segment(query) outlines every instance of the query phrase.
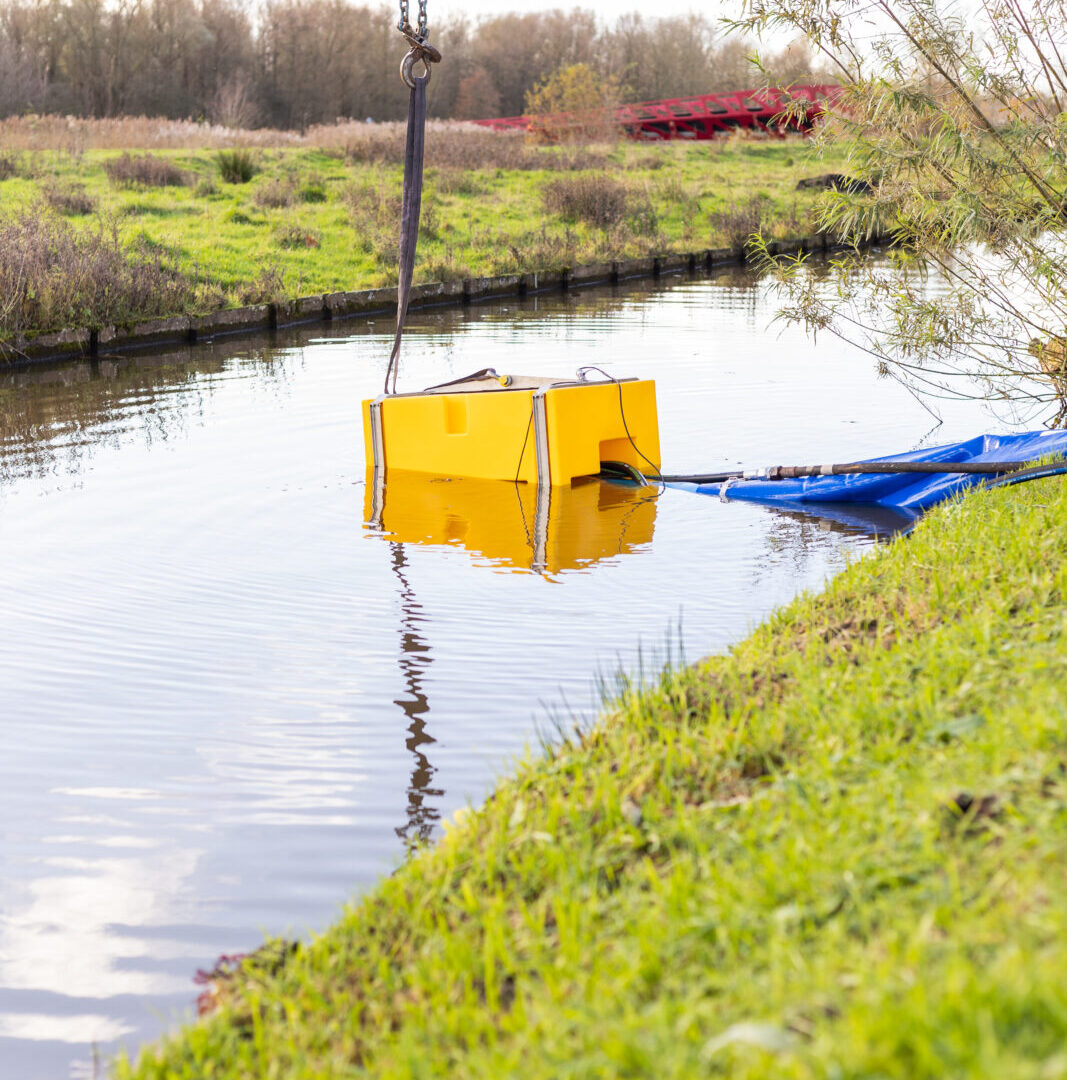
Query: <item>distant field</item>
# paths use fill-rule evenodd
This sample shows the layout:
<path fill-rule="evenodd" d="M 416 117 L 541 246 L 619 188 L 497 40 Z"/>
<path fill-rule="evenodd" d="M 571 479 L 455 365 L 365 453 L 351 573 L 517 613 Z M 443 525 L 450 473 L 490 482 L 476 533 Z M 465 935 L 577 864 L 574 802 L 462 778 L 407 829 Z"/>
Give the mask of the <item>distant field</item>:
<path fill-rule="evenodd" d="M 24 122 L 0 123 L 0 225 L 27 211 L 36 216 L 56 215 L 78 232 L 107 230 L 126 250 L 162 263 L 190 284 L 181 305 L 187 310 L 225 307 L 260 299 L 371 287 L 395 282 L 403 133 L 401 126 L 349 124 L 297 133 L 243 133 L 238 150 L 214 149 L 222 136 L 209 126 L 132 121 L 29 125 Z M 739 245 L 761 225 L 772 238 L 809 234 L 815 230 L 817 195 L 794 191 L 798 178 L 845 168 L 843 153 L 815 160 L 806 141 L 731 138 L 716 142 L 542 147 L 528 145 L 525 137 L 442 123 L 431 125 L 417 279 L 437 280 L 542 269 L 680 250 Z M 220 155 L 233 154 L 252 175 L 246 183 L 229 182 L 220 171 Z M 17 277 L 6 267 L 0 237 L 0 276 Z M 148 150 L 130 149 L 134 137 L 154 145 Z M 38 329 L 57 329 L 41 314 Z"/>

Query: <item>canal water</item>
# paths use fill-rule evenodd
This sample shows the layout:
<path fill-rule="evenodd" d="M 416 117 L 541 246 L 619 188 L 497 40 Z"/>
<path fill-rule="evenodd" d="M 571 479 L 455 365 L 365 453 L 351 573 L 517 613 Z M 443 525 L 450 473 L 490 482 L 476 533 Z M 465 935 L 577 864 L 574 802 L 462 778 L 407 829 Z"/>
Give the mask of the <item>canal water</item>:
<path fill-rule="evenodd" d="M 528 494 L 508 485 L 388 483 L 381 530 L 370 529 L 359 404 L 381 388 L 392 326 L 383 319 L 149 355 L 115 357 L 0 375 L 0 717 L 0 1075 L 21 1080 L 93 1076 L 93 1059 L 143 1042 L 192 1014 L 195 972 L 272 934 L 304 935 L 331 922 L 344 901 L 401 862 L 406 846 L 466 802 L 482 799 L 498 772 L 554 724 L 597 711 L 597 677 L 652 668 L 670 651 L 691 660 L 728 647 L 777 605 L 818 584 L 874 540 L 863 530 L 667 489 L 658 497 L 590 482 L 556 500 L 542 537 L 532 538 Z M 877 377 L 871 359 L 827 336 L 814 345 L 798 331 L 771 325 L 774 298 L 754 279 L 736 270 L 707 280 L 675 279 L 413 315 L 400 385 L 411 390 L 480 369 L 570 378 L 581 364 L 657 380 L 664 468 L 674 471 L 860 458 L 1003 427 L 975 403 L 946 407 L 942 426 L 897 383 Z"/>

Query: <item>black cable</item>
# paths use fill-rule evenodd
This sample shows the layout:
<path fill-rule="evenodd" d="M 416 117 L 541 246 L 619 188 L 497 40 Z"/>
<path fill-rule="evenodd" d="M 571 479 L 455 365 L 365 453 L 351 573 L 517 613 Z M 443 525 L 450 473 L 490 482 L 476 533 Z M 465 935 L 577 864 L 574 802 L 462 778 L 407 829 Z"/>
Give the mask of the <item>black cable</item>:
<path fill-rule="evenodd" d="M 527 520 L 521 492 L 517 481 L 513 485 L 519 507 L 522 525 L 526 539 L 526 545 L 532 552 L 535 547 L 534 541 L 531 535 Z"/>
<path fill-rule="evenodd" d="M 524 457 L 530 431 L 534 417 L 532 397 L 531 398 L 531 410 L 525 435 L 516 470 L 515 477 L 513 482 L 517 484 L 519 481 L 519 475 L 521 471 L 521 467 Z"/>
<path fill-rule="evenodd" d="M 663 479 L 659 469 L 638 447 L 629 429 L 625 414 L 621 381 L 608 373 L 601 368 L 593 365 L 584 365 L 578 369 L 579 381 L 584 382 L 583 373 L 587 371 L 594 371 L 599 373 L 607 380 L 615 384 L 617 389 L 620 409 L 620 415 L 627 438 L 635 453 L 655 470 L 652 478 L 662 483 Z"/>
<path fill-rule="evenodd" d="M 616 379 L 615 382 L 618 393 L 620 409 L 620 415 L 627 438 L 636 453 L 655 470 L 654 479 L 662 480 L 659 467 L 654 464 L 638 447 L 630 431 L 625 415 L 621 382 Z"/>
<path fill-rule="evenodd" d="M 600 462 L 601 468 L 598 475 L 603 479 L 635 482 L 639 486 L 649 486 L 649 481 L 636 467 L 626 462 L 611 460 L 604 460 Z"/>
<path fill-rule="evenodd" d="M 704 484 L 719 483 L 734 479 L 742 479 L 744 474 L 740 471 L 705 474 L 661 474 L 655 478 L 667 483 L 683 483 Z"/>

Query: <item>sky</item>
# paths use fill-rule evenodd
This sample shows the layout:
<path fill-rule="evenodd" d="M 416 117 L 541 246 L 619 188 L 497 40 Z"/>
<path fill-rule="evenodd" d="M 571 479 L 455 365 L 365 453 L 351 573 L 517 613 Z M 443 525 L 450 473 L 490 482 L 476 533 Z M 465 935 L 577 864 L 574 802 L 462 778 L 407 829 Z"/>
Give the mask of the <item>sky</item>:
<path fill-rule="evenodd" d="M 684 14 L 690 12 L 701 12 L 711 19 L 716 19 L 722 15 L 727 7 L 736 8 L 741 5 L 709 0 L 642 0 L 548 0 L 428 0 L 431 24 L 435 18 L 462 13 L 475 19 L 506 12 L 531 12 L 557 8 L 569 9 L 579 7 L 594 10 L 603 22 L 612 23 L 618 16 L 635 10 L 649 18 Z"/>

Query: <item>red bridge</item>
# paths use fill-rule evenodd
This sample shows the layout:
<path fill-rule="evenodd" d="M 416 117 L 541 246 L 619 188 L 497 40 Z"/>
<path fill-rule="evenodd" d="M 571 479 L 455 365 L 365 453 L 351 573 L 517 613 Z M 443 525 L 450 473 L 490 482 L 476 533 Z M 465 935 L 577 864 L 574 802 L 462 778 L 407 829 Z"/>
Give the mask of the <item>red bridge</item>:
<path fill-rule="evenodd" d="M 759 128 L 776 132 L 809 130 L 815 120 L 839 91 L 835 85 L 805 85 L 791 87 L 786 90 L 775 88 L 710 94 L 623 105 L 614 110 L 615 121 L 634 138 L 647 140 L 684 139 L 703 140 L 740 128 Z M 577 114 L 563 114 L 553 117 L 522 116 L 472 121 L 477 124 L 499 130 L 535 130 L 547 120 L 559 127 L 582 122 Z"/>

